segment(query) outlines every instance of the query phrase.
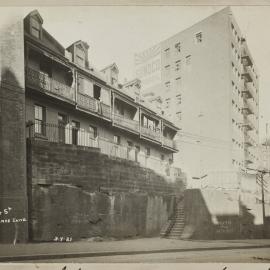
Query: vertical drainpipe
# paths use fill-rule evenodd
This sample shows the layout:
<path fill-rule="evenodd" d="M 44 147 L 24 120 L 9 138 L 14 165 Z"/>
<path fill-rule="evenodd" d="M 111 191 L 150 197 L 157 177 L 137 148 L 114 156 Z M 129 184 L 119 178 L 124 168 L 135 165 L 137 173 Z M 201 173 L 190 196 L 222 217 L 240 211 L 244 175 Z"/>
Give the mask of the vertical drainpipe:
<path fill-rule="evenodd" d="M 139 135 L 141 139 L 141 107 L 140 106 L 138 107 L 139 111 Z"/>
<path fill-rule="evenodd" d="M 25 65 L 25 69 L 27 75 L 28 62 L 29 54 L 29 47 L 27 42 L 26 44 L 26 50 Z"/>
<path fill-rule="evenodd" d="M 115 96 L 111 88 L 110 92 L 111 90 L 112 100 L 112 113 L 111 111 L 112 119 L 112 126 L 114 123 L 114 112 L 115 100 Z"/>
<path fill-rule="evenodd" d="M 160 132 L 161 139 L 161 143 L 163 147 L 163 121 L 161 118 L 160 122 L 161 120 L 161 134 Z"/>
<path fill-rule="evenodd" d="M 75 90 L 75 106 L 77 109 L 77 89 L 78 91 L 77 86 L 78 86 L 77 81 L 77 72 L 75 68 L 73 70 L 74 76 Z"/>

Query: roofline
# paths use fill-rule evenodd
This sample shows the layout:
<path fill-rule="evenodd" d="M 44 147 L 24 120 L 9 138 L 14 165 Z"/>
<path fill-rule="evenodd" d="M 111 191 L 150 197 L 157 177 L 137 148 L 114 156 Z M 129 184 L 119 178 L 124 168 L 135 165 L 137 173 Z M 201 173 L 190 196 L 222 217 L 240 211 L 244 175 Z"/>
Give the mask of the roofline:
<path fill-rule="evenodd" d="M 102 69 L 99 71 L 103 71 L 113 66 L 117 66 L 116 67 L 119 73 L 119 70 L 117 65 L 114 61 L 113 63 L 107 66 L 106 66 Z"/>

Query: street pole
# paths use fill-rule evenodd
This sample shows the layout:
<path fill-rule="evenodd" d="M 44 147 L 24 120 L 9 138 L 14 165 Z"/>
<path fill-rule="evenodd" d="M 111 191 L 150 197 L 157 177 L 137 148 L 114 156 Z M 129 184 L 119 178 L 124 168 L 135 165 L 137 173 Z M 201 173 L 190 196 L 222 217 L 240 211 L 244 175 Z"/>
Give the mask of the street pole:
<path fill-rule="evenodd" d="M 265 227 L 266 223 L 265 216 L 265 208 L 264 193 L 264 175 L 263 171 L 260 175 L 261 181 L 261 194 L 262 206 L 263 222 L 263 237 L 265 237 Z"/>

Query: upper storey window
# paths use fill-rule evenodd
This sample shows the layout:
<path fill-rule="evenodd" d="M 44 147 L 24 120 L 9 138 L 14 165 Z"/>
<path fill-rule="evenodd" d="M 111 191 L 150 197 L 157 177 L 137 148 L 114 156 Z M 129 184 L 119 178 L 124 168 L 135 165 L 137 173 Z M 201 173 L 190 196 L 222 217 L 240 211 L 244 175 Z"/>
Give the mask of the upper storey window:
<path fill-rule="evenodd" d="M 202 43 L 203 39 L 202 32 L 199 32 L 195 34 L 195 39 L 196 43 Z"/>
<path fill-rule="evenodd" d="M 35 36 L 36 38 L 41 39 L 41 25 L 39 21 L 34 18 L 31 18 L 31 35 Z"/>

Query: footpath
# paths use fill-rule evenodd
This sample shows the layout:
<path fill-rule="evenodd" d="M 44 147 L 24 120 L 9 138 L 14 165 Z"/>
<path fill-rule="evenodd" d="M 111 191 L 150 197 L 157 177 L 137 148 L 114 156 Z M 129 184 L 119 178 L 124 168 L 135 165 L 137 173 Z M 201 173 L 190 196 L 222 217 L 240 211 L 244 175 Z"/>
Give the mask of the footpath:
<path fill-rule="evenodd" d="M 69 242 L 32 243 L 20 244 L 0 244 L 0 262 L 12 262 L 28 260 L 37 260 L 70 258 L 108 256 L 121 255 L 144 254 L 156 253 L 179 252 L 217 250 L 250 249 L 257 248 L 270 248 L 270 239 L 226 240 L 182 240 L 158 238 L 143 238 L 139 239 L 133 239 L 113 241 L 109 241 L 95 242 L 91 241 Z"/>

